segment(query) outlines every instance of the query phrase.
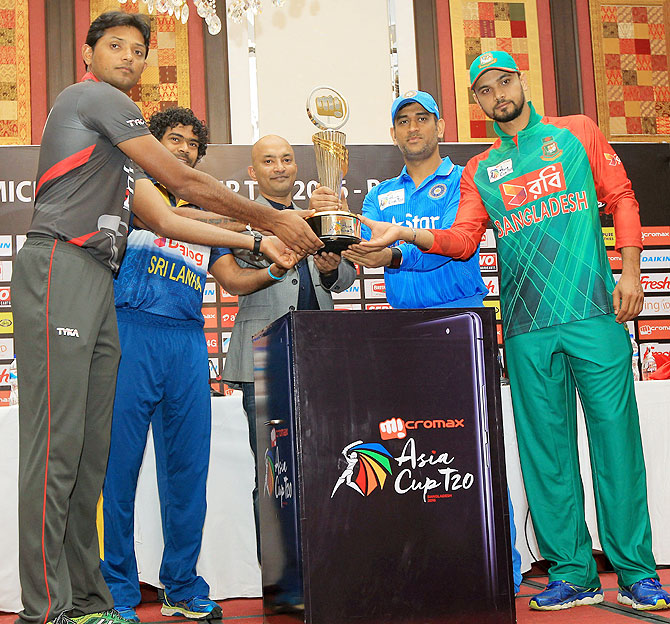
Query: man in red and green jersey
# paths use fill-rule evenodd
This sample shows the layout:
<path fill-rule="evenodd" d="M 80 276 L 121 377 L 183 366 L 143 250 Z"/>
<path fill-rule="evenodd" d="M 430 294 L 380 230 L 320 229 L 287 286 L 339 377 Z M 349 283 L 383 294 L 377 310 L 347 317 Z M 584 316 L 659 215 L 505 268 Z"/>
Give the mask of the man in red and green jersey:
<path fill-rule="evenodd" d="M 644 463 L 631 367 L 631 344 L 624 324 L 642 310 L 643 294 L 639 281 L 641 234 L 638 205 L 621 161 L 593 121 L 582 115 L 557 118 L 541 117 L 524 95 L 525 84 L 513 57 L 499 50 L 480 55 L 469 68 L 474 98 L 493 124 L 499 137 L 489 149 L 470 160 L 463 172 L 459 210 L 453 226 L 447 230 L 420 230 L 414 243 L 427 252 L 467 259 L 475 250 L 490 218 L 494 222 L 500 266 L 503 326 L 520 456 L 528 500 L 542 557 L 551 562 L 548 587 L 529 601 L 532 609 L 551 610 L 601 602 L 603 598 L 584 515 L 584 503 L 577 451 L 575 388 L 579 393 L 587 421 L 600 540 L 620 579 L 618 601 L 643 610 L 670 608 L 670 597 L 659 584 L 652 552 Z M 617 247 L 623 258 L 622 277 L 615 287 L 602 237 L 598 201 L 613 215 Z M 405 228 L 370 222 L 373 238 L 368 244 L 375 248 L 409 236 Z"/>

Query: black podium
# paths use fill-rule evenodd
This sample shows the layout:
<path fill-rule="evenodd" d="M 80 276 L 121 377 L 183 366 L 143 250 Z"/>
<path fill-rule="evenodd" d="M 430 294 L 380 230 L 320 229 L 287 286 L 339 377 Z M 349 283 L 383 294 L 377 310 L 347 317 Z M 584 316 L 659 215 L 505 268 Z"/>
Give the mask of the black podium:
<path fill-rule="evenodd" d="M 491 308 L 469 310 L 445 309 L 360 312 L 293 312 L 279 319 L 254 338 L 264 610 L 266 622 L 304 622 L 310 624 L 512 624 L 515 620 L 495 319 Z"/>

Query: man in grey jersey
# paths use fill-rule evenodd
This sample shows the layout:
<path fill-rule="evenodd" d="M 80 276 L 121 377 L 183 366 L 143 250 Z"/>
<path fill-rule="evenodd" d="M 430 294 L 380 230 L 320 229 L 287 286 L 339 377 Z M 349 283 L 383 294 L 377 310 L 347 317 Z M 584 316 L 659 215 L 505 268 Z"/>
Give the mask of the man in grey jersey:
<path fill-rule="evenodd" d="M 26 243 L 17 256 L 12 284 L 17 362 L 22 388 L 19 421 L 19 569 L 24 610 L 18 615 L 20 624 L 68 623 L 72 618 L 79 624 L 114 624 L 121 621 L 99 569 L 96 505 L 102 486 L 107 459 L 116 373 L 120 354 L 111 280 L 123 258 L 131 209 L 153 230 L 166 237 L 212 246 L 253 248 L 290 267 L 296 258 L 279 240 L 267 237 L 258 240 L 175 215 L 143 172 L 142 168 L 181 198 L 279 234 L 292 248 L 314 252 L 321 244 L 298 213 L 281 214 L 238 197 L 212 178 L 180 162 L 149 133 L 138 107 L 123 93 L 136 85 L 146 64 L 150 38 L 148 17 L 109 11 L 92 22 L 81 53 L 88 69 L 83 81 L 64 90 L 57 99 L 47 121 L 40 150 L 34 214 Z"/>

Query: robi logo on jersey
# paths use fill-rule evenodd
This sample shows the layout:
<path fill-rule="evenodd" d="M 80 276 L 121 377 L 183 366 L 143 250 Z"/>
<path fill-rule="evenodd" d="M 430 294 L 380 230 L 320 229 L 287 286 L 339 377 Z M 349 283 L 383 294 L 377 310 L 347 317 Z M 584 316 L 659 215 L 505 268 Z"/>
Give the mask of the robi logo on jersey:
<path fill-rule="evenodd" d="M 566 184 L 562 164 L 559 162 L 523 175 L 508 182 L 504 182 L 499 185 L 503 202 L 507 210 L 512 210 L 537 199 L 557 192 L 566 190 Z"/>

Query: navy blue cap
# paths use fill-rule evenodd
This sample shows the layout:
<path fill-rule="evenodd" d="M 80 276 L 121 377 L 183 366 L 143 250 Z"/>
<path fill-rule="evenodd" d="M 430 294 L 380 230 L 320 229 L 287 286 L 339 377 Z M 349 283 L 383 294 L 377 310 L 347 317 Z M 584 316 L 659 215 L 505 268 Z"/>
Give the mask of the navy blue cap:
<path fill-rule="evenodd" d="M 434 114 L 435 114 L 438 119 L 440 116 L 438 107 L 434 99 L 429 93 L 421 91 L 410 91 L 394 100 L 391 110 L 392 124 L 394 123 L 396 115 L 400 108 L 410 103 L 415 102 L 419 104 L 428 112 Z"/>

